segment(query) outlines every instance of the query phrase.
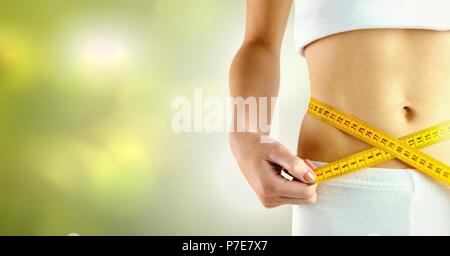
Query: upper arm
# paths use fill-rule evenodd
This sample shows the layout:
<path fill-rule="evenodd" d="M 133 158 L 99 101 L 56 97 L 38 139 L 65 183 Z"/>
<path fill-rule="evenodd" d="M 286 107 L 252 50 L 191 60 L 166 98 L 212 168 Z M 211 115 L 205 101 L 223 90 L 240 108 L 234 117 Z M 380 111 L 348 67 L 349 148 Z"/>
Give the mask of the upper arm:
<path fill-rule="evenodd" d="M 261 43 L 268 47 L 278 49 L 280 48 L 290 11 L 292 0 L 247 0 L 247 8 L 246 29 L 244 43 L 256 42 Z"/>

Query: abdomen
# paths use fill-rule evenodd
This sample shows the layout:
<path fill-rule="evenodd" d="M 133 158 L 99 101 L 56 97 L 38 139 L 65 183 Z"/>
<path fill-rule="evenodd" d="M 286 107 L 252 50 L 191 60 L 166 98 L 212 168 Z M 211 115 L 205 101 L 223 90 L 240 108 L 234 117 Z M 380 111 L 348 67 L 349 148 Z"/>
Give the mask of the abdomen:
<path fill-rule="evenodd" d="M 359 30 L 336 34 L 319 40 L 306 47 L 305 53 L 310 74 L 311 90 L 311 97 L 338 108 L 347 113 L 351 114 L 396 137 L 400 137 L 450 119 L 450 32 L 442 32 L 426 30 L 396 29 L 371 29 L 369 30 Z M 329 162 L 371 147 L 366 144 L 307 114 L 303 120 L 299 140 L 298 153 L 300 157 L 325 162 Z M 450 142 L 442 142 L 421 150 L 446 163 L 450 164 Z M 397 160 L 391 160 L 378 166 L 397 168 L 411 167 Z"/>

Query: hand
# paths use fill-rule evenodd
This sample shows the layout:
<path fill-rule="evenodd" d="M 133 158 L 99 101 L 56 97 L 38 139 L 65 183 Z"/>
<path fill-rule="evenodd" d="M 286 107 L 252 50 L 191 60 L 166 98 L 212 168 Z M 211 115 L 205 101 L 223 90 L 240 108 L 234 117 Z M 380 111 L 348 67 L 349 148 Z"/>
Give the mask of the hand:
<path fill-rule="evenodd" d="M 249 183 L 257 195 L 264 207 L 271 208 L 286 204 L 310 204 L 315 202 L 317 198 L 314 169 L 316 168 L 310 160 L 302 160 L 292 153 L 279 142 L 267 143 L 260 143 L 261 134 L 249 132 L 235 132 L 230 134 L 230 146 L 241 170 Z M 291 181 L 280 175 L 282 168 L 295 178 Z"/>

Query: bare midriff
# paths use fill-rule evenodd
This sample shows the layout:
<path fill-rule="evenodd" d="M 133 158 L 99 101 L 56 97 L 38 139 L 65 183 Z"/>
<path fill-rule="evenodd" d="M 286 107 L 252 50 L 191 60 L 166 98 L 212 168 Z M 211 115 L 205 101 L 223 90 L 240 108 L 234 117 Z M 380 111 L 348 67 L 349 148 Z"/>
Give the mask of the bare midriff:
<path fill-rule="evenodd" d="M 396 137 L 400 137 L 445 121 L 450 120 L 450 31 L 440 31 L 409 29 L 364 29 L 335 34 L 318 40 L 308 45 L 305 49 L 310 78 L 311 97 L 338 108 Z M 306 113 L 303 119 L 299 138 L 298 157 L 324 162 L 331 162 L 365 149 L 373 147 L 321 121 Z M 450 141 L 444 141 L 421 150 L 446 164 L 450 164 Z M 413 168 L 399 160 L 394 159 L 375 166 L 386 168 Z"/>

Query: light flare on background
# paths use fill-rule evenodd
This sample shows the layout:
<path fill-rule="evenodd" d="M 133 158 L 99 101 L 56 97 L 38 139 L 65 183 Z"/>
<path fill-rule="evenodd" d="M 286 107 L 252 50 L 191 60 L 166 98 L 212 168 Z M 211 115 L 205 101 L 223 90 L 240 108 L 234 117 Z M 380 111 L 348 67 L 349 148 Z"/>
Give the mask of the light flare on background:
<path fill-rule="evenodd" d="M 64 74 L 63 77 L 72 77 L 77 80 L 91 84 L 100 85 L 104 82 L 114 81 L 114 83 L 125 81 L 138 74 L 138 68 L 143 65 L 137 62 L 143 61 L 141 55 L 145 54 L 147 49 L 140 45 L 142 38 L 142 32 L 124 21 L 123 22 L 106 19 L 103 21 L 91 24 L 86 22 L 80 23 L 75 21 L 67 23 L 54 39 L 53 43 L 55 50 L 61 53 L 59 56 L 55 56 L 55 60 L 65 68 L 61 70 Z M 57 66 L 58 69 L 62 67 Z"/>
<path fill-rule="evenodd" d="M 14 32 L 10 29 L 4 29 L 0 28 L 0 79 L 9 82 L 13 81 L 17 83 L 17 82 L 22 81 L 29 76 L 30 67 L 31 61 L 33 57 L 27 44 L 26 43 L 26 39 L 19 33 L 14 31 Z"/>
<path fill-rule="evenodd" d="M 130 67 L 131 50 L 124 40 L 110 36 L 99 36 L 97 37 L 89 38 L 80 46 L 78 63 L 89 70 L 116 71 L 120 69 Z"/>

